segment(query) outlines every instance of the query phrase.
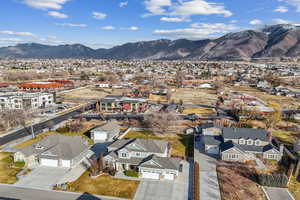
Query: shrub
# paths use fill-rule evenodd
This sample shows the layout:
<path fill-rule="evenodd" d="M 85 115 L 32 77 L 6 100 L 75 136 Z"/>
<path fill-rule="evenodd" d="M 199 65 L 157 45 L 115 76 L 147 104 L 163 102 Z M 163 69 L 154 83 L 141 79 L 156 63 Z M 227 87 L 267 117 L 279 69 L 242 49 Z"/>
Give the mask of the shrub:
<path fill-rule="evenodd" d="M 19 168 L 23 168 L 25 166 L 25 162 L 21 161 L 17 161 L 19 162 L 15 162 L 14 165 Z"/>
<path fill-rule="evenodd" d="M 259 174 L 258 176 L 258 180 L 259 184 L 263 186 L 276 187 L 286 187 L 288 183 L 288 177 L 284 174 L 271 174 L 273 175 L 265 174 Z"/>
<path fill-rule="evenodd" d="M 139 175 L 137 171 L 131 170 L 127 170 L 125 172 L 124 170 L 124 174 L 127 176 L 132 177 L 138 177 Z"/>

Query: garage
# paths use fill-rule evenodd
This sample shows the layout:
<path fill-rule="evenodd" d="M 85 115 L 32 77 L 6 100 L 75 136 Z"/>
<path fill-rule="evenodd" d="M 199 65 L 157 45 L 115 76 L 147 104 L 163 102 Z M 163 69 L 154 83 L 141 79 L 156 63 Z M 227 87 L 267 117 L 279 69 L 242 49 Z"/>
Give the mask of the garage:
<path fill-rule="evenodd" d="M 62 167 L 71 167 L 71 163 L 70 160 L 62 160 L 61 165 L 62 163 Z"/>
<path fill-rule="evenodd" d="M 165 175 L 164 173 L 164 179 L 169 180 L 174 180 L 175 179 L 175 175 L 174 174 L 170 174 L 166 173 Z"/>
<path fill-rule="evenodd" d="M 58 167 L 58 160 L 52 159 L 48 159 L 42 158 L 40 164 L 44 166 L 57 167 Z"/>
<path fill-rule="evenodd" d="M 154 179 L 159 180 L 160 173 L 159 175 L 159 173 L 147 172 L 142 172 L 142 178 Z"/>
<path fill-rule="evenodd" d="M 208 146 L 206 150 L 207 153 L 210 154 L 219 154 L 219 147 L 217 146 Z"/>

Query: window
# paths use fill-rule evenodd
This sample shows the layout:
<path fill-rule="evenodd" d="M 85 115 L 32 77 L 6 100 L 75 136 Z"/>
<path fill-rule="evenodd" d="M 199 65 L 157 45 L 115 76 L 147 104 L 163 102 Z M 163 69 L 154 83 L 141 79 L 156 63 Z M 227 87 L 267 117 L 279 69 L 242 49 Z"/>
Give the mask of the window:
<path fill-rule="evenodd" d="M 127 154 L 126 153 L 122 153 L 121 156 L 122 157 L 127 157 Z"/>
<path fill-rule="evenodd" d="M 276 159 L 276 155 L 272 154 L 268 154 L 267 157 L 269 159 Z"/>
<path fill-rule="evenodd" d="M 228 158 L 231 159 L 238 159 L 239 157 L 239 155 L 237 154 L 228 154 Z"/>
<path fill-rule="evenodd" d="M 139 157 L 141 154 L 138 152 L 136 152 L 136 156 Z"/>
<path fill-rule="evenodd" d="M 240 139 L 239 140 L 239 144 L 244 145 L 245 144 L 245 140 L 242 138 Z"/>
<path fill-rule="evenodd" d="M 247 141 L 247 145 L 253 145 L 253 140 L 249 139 Z"/>
<path fill-rule="evenodd" d="M 255 143 L 256 146 L 259 146 L 260 144 L 260 140 L 256 140 Z"/>

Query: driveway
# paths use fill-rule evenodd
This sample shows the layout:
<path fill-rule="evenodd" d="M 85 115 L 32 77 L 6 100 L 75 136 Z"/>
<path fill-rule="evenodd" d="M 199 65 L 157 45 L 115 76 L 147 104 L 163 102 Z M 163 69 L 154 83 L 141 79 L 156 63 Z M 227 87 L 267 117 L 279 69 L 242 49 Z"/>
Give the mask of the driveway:
<path fill-rule="evenodd" d="M 53 185 L 55 185 L 69 170 L 70 169 L 63 168 L 49 167 L 39 166 L 32 171 L 28 174 L 15 183 L 15 186 L 22 187 L 30 188 L 43 189 L 52 189 Z"/>
<path fill-rule="evenodd" d="M 220 200 L 221 198 L 218 179 L 217 177 L 216 166 L 218 161 L 214 158 L 205 154 L 204 151 L 204 146 L 201 140 L 199 142 L 195 141 L 194 158 L 194 160 L 198 162 L 200 166 L 200 199 L 211 200 Z"/>
<path fill-rule="evenodd" d="M 295 200 L 294 198 L 286 188 L 278 188 L 268 187 L 264 187 L 264 190 L 266 194 L 267 195 L 269 200 Z"/>
<path fill-rule="evenodd" d="M 189 198 L 189 163 L 184 161 L 183 166 L 183 171 L 178 178 L 174 181 L 158 180 L 154 180 L 142 179 L 137 190 L 134 200 L 188 200 Z"/>

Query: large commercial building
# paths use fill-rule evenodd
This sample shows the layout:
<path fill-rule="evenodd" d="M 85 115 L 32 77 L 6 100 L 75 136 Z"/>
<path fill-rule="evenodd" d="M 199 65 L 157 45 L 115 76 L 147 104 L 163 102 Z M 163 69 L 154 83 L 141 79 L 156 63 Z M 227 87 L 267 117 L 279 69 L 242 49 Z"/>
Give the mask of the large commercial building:
<path fill-rule="evenodd" d="M 54 95 L 50 93 L 31 93 L 19 92 L 15 92 L 13 93 L 0 93 L 0 110 L 9 109 L 32 109 L 43 108 L 55 104 Z"/>

